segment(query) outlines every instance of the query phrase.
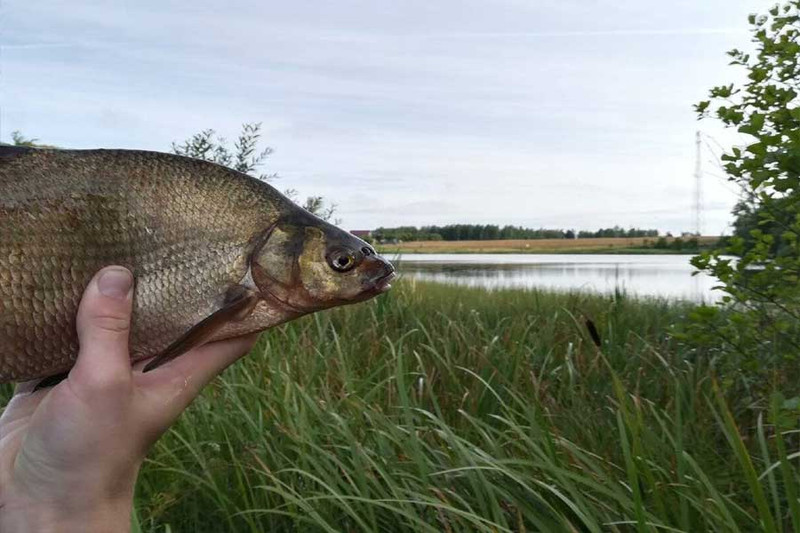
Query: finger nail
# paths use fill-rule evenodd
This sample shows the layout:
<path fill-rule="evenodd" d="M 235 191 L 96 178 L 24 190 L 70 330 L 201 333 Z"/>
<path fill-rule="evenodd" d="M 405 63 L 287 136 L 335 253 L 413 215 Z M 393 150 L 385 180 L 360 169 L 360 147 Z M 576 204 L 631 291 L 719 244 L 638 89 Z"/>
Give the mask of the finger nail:
<path fill-rule="evenodd" d="M 102 274 L 98 281 L 98 288 L 101 294 L 111 298 L 120 299 L 126 298 L 132 286 L 133 280 L 131 273 L 127 269 L 121 268 L 108 268 Z"/>

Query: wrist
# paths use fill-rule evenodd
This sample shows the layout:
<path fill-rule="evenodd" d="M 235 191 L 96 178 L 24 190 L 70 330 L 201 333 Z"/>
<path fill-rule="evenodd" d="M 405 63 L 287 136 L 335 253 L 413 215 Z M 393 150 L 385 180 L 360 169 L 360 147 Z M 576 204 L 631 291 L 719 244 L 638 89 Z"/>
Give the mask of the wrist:
<path fill-rule="evenodd" d="M 79 506 L 60 503 L 43 503 L 27 504 L 23 502 L 9 502 L 0 509 L 0 531 L 4 531 L 24 533 L 29 532 L 53 533 L 87 531 L 102 533 L 107 532 L 125 532 L 130 530 L 130 524 L 132 508 L 132 497 L 93 502 L 85 502 Z"/>
<path fill-rule="evenodd" d="M 50 533 L 87 531 L 103 533 L 108 532 L 126 532 L 130 530 L 130 524 L 136 475 L 130 479 L 126 476 L 113 484 L 104 484 L 106 488 L 101 490 L 99 484 L 85 483 L 81 486 L 76 484 L 72 490 L 60 491 L 56 494 L 39 492 L 35 496 L 24 490 L 10 490 L 5 493 L 0 504 L 0 531 Z M 17 485 L 17 489 L 23 488 Z"/>
<path fill-rule="evenodd" d="M 6 484 L 0 492 L 0 531 L 48 533 L 82 531 L 101 532 L 128 532 L 130 528 L 135 485 L 141 463 L 137 461 L 122 465 L 102 465 L 102 461 L 90 468 L 85 467 L 69 471 L 52 469 L 48 471 L 32 468 L 19 456 L 14 479 Z"/>

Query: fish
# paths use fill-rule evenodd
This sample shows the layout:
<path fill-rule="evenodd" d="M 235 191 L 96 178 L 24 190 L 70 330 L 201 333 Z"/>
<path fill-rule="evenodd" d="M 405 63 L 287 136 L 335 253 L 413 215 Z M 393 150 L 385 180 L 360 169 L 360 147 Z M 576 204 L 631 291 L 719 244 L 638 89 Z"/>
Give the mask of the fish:
<path fill-rule="evenodd" d="M 144 370 L 149 371 L 202 344 L 259 332 L 316 311 L 367 300 L 390 290 L 396 269 L 366 242 L 302 209 L 268 183 L 212 162 L 159 152 L 115 149 L 67 150 L 0 146 L 0 383 L 48 378 L 66 373 L 74 365 L 80 347 L 75 322 L 82 293 L 96 272 L 107 265 L 122 265 L 131 271 L 135 279 L 130 340 L 131 363 L 151 358 Z"/>

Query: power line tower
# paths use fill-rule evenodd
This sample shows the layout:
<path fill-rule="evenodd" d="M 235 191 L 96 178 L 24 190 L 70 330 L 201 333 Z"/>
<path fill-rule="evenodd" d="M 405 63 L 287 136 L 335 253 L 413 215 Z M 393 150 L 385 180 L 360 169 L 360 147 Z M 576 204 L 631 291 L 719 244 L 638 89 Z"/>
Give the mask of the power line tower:
<path fill-rule="evenodd" d="M 701 132 L 697 130 L 695 143 L 696 145 L 696 156 L 694 178 L 695 176 L 694 207 L 694 231 L 697 236 L 702 235 L 703 225 L 703 209 L 702 168 L 701 136 Z"/>

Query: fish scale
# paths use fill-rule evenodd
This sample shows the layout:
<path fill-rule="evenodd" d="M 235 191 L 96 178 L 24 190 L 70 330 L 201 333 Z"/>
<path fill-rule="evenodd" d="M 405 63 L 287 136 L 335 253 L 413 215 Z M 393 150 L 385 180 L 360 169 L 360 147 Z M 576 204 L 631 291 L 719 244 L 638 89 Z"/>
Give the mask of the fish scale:
<path fill-rule="evenodd" d="M 78 346 L 74 318 L 84 287 L 99 269 L 112 263 L 129 267 L 136 277 L 133 325 L 131 335 L 132 357 L 137 360 L 157 353 L 209 312 L 209 308 L 227 285 L 237 282 L 245 274 L 249 240 L 287 205 L 276 195 L 224 168 L 184 158 L 146 152 L 21 150 L 0 160 L 0 331 L 5 332 L 0 343 L 0 381 L 28 379 L 63 372 L 75 362 Z M 231 205 L 231 194 L 252 197 L 249 203 Z"/>

